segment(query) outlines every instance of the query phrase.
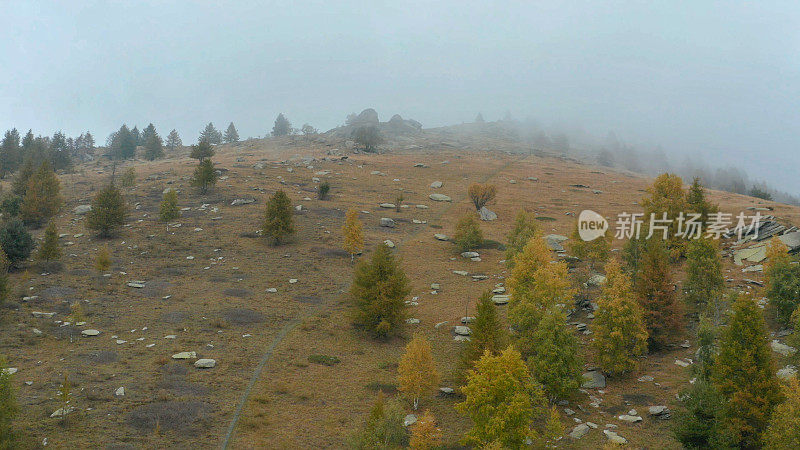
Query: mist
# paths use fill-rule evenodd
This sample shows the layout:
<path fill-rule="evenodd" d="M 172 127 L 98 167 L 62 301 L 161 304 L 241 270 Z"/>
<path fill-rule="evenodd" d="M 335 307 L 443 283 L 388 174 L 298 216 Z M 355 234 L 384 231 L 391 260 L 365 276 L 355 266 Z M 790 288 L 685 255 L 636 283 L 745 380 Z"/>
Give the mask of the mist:
<path fill-rule="evenodd" d="M 342 124 L 347 113 L 372 107 L 386 120 L 394 113 L 417 120 L 426 128 L 472 121 L 480 111 L 488 122 L 510 114 L 521 121 L 536 121 L 542 128 L 569 130 L 574 142 L 582 133 L 602 138 L 612 132 L 629 145 L 646 150 L 660 149 L 675 165 L 690 157 L 714 169 L 732 166 L 745 168 L 750 180 L 800 195 L 800 180 L 795 173 L 800 142 L 800 113 L 796 105 L 800 83 L 798 61 L 800 6 L 789 2 L 702 2 L 657 5 L 629 2 L 515 2 L 467 5 L 463 2 L 370 2 L 240 2 L 221 4 L 206 2 L 144 2 L 113 4 L 102 2 L 8 2 L 0 23 L 0 129 L 16 128 L 48 136 L 60 130 L 71 136 L 89 130 L 101 141 L 123 123 L 143 127 L 152 121 L 160 130 L 176 129 L 190 143 L 210 120 L 220 127 L 234 121 L 242 138 L 265 136 L 281 111 L 297 126 L 307 122 L 323 131 Z"/>

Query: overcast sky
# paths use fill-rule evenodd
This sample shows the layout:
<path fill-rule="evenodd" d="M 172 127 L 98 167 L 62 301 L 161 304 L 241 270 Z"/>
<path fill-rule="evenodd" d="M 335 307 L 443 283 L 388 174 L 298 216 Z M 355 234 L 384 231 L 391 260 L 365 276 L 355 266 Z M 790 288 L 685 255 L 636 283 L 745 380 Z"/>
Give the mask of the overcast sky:
<path fill-rule="evenodd" d="M 234 121 L 242 138 L 267 134 L 277 113 L 284 112 L 297 128 L 307 122 L 323 130 L 341 124 L 348 113 L 373 106 L 384 121 L 395 113 L 419 120 L 426 128 L 472 120 L 479 110 L 490 121 L 510 110 L 516 118 L 534 118 L 544 125 L 570 123 L 603 137 L 610 129 L 632 144 L 662 145 L 667 152 L 705 156 L 713 166 L 732 164 L 797 195 L 800 191 L 800 3 L 763 1 L 609 2 L 522 1 L 518 2 L 416 1 L 222 2 L 49 2 L 0 0 L 0 127 L 50 134 L 59 129 L 73 136 L 88 128 L 100 143 L 123 122 L 142 128 L 152 121 L 163 135 L 176 127 L 186 143 L 193 142 L 203 125 L 212 120 L 219 129 Z"/>

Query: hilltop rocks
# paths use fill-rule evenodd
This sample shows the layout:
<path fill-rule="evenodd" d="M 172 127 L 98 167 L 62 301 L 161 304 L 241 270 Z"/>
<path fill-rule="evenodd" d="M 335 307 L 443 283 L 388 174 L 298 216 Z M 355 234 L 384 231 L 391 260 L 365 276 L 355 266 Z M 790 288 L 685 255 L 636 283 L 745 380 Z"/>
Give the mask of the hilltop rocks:
<path fill-rule="evenodd" d="M 497 219 L 497 214 L 493 212 L 484 206 L 479 211 L 480 215 L 480 219 L 484 221 L 492 221 Z"/>
<path fill-rule="evenodd" d="M 451 202 L 452 200 L 449 196 L 442 194 L 437 193 L 429 194 L 429 198 L 434 201 L 443 202 Z"/>

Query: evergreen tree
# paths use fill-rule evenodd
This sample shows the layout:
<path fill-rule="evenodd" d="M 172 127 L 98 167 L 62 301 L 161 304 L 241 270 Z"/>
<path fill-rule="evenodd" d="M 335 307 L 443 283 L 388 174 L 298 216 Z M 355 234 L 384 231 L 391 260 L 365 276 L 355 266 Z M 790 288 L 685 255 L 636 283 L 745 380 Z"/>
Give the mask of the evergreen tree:
<path fill-rule="evenodd" d="M 665 173 L 658 176 L 647 190 L 648 195 L 640 202 L 645 211 L 644 221 L 649 221 L 652 214 L 657 220 L 661 220 L 665 217 L 669 221 L 666 239 L 671 258 L 676 258 L 684 254 L 684 241 L 677 234 L 678 216 L 688 210 L 688 205 L 681 178 L 673 174 Z M 653 236 L 650 240 L 663 238 L 663 232 L 653 228 Z"/>
<path fill-rule="evenodd" d="M 20 135 L 16 128 L 14 128 L 5 132 L 4 138 L 0 144 L 0 174 L 4 175 L 15 172 L 19 165 L 21 160 Z"/>
<path fill-rule="evenodd" d="M 461 217 L 456 225 L 453 241 L 461 252 L 465 252 L 477 249 L 483 242 L 483 235 L 478 222 L 473 215 L 467 214 Z"/>
<path fill-rule="evenodd" d="M 177 131 L 174 129 L 170 131 L 167 137 L 166 143 L 166 147 L 172 150 L 183 145 L 180 137 Z"/>
<path fill-rule="evenodd" d="M 237 131 L 232 121 L 227 128 L 224 137 L 224 142 L 229 143 L 239 142 L 239 136 Z"/>
<path fill-rule="evenodd" d="M 150 124 L 143 130 L 142 129 L 141 137 L 141 141 L 142 145 L 146 145 L 149 139 L 153 137 L 158 135 L 154 126 L 152 123 L 148 123 Z"/>
<path fill-rule="evenodd" d="M 131 135 L 133 139 L 133 141 L 136 147 L 142 145 L 142 137 L 140 131 L 139 131 L 137 126 L 135 126 L 129 131 L 131 131 Z"/>
<path fill-rule="evenodd" d="M 567 327 L 565 314 L 560 306 L 556 305 L 546 310 L 532 334 L 531 341 L 535 343 L 532 355 L 528 357 L 527 362 L 535 380 L 542 385 L 547 395 L 552 399 L 564 398 L 580 387 L 583 381 L 582 374 L 582 362 L 578 355 L 578 341 L 572 330 Z"/>
<path fill-rule="evenodd" d="M 647 353 L 647 332 L 644 322 L 642 310 L 633 295 L 631 283 L 628 277 L 623 273 L 619 264 L 616 260 L 612 260 L 605 266 L 607 281 L 598 302 L 599 309 L 595 312 L 593 346 L 597 353 L 599 365 L 609 375 L 621 375 L 637 369 L 637 358 Z"/>
<path fill-rule="evenodd" d="M 363 249 L 364 245 L 363 226 L 358 217 L 358 210 L 351 208 L 347 210 L 345 222 L 342 228 L 342 232 L 344 236 L 344 242 L 343 246 L 345 251 L 351 256 L 351 261 L 353 261 L 355 255 L 360 253 Z"/>
<path fill-rule="evenodd" d="M 701 223 L 706 224 L 708 221 L 709 214 L 714 213 L 718 211 L 718 207 L 707 200 L 705 190 L 701 182 L 699 177 L 695 177 L 687 193 L 687 201 L 689 209 L 692 213 L 700 214 L 700 219 Z"/>
<path fill-rule="evenodd" d="M 356 269 L 354 280 L 351 289 L 351 296 L 354 300 L 355 308 L 353 315 L 354 324 L 363 329 L 373 336 L 379 338 L 385 338 L 398 333 L 404 323 L 405 315 L 405 298 L 410 292 L 409 284 L 404 272 L 395 259 L 391 251 L 385 244 L 381 244 L 374 252 L 370 262 L 361 262 Z"/>
<path fill-rule="evenodd" d="M 144 145 L 145 149 L 144 158 L 151 161 L 160 158 L 164 156 L 163 145 L 161 137 L 157 133 L 153 132 L 153 134 L 149 135 L 146 140 Z"/>
<path fill-rule="evenodd" d="M 5 302 L 7 301 L 10 290 L 10 286 L 8 272 L 11 264 L 5 253 L 1 247 L 0 250 L 0 310 L 2 310 Z"/>
<path fill-rule="evenodd" d="M 11 265 L 16 265 L 29 257 L 34 247 L 34 241 L 30 234 L 20 220 L 11 220 L 5 222 L 0 229 L 0 246 L 8 259 Z"/>
<path fill-rule="evenodd" d="M 480 124 L 485 123 L 485 120 L 481 113 L 479 112 L 476 117 L 474 122 Z"/>
<path fill-rule="evenodd" d="M 800 302 L 800 265 L 796 264 L 783 264 L 774 267 L 771 271 L 767 287 L 766 295 L 769 299 L 771 307 L 775 310 L 777 320 L 782 324 L 786 325 L 790 323 L 790 318 Z"/>
<path fill-rule="evenodd" d="M 131 132 L 125 124 L 123 124 L 120 129 L 111 136 L 109 145 L 111 155 L 116 159 L 129 159 L 134 157 L 138 143 L 138 136 Z"/>
<path fill-rule="evenodd" d="M 170 189 L 165 193 L 163 195 L 163 199 L 160 205 L 159 216 L 161 221 L 168 222 L 177 219 L 180 215 L 180 213 L 177 202 L 177 191 L 174 189 Z"/>
<path fill-rule="evenodd" d="M 222 141 L 222 133 L 214 127 L 213 123 L 209 122 L 201 133 L 198 139 L 198 143 L 206 142 L 209 144 L 220 144 Z"/>
<path fill-rule="evenodd" d="M 134 187 L 136 184 L 136 171 L 134 167 L 129 167 L 125 171 L 120 178 L 121 185 L 124 187 Z"/>
<path fill-rule="evenodd" d="M 646 241 L 644 254 L 642 255 L 641 268 L 638 273 L 635 291 L 639 303 L 642 307 L 649 337 L 648 341 L 651 349 L 660 349 L 681 335 L 683 320 L 683 307 L 676 295 L 675 287 L 672 281 L 668 255 L 665 244 L 659 239 L 651 239 Z"/>
<path fill-rule="evenodd" d="M 718 315 L 720 310 L 719 305 L 719 300 L 724 289 L 724 279 L 721 268 L 722 264 L 717 245 L 715 241 L 705 238 L 690 240 L 687 246 L 687 276 L 684 287 L 689 304 L 700 306 L 716 306 L 713 311 Z"/>
<path fill-rule="evenodd" d="M 487 291 L 479 298 L 476 308 L 476 313 L 474 321 L 470 325 L 471 331 L 470 340 L 462 352 L 461 359 L 461 367 L 464 373 L 468 370 L 473 368 L 475 362 L 487 351 L 494 355 L 499 354 L 508 345 L 508 336 L 497 313 L 496 307 L 492 299 L 492 295 L 491 291 Z"/>
<path fill-rule="evenodd" d="M 127 208 L 124 197 L 118 188 L 114 185 L 110 184 L 96 195 L 92 202 L 92 210 L 87 214 L 86 223 L 87 228 L 97 231 L 101 237 L 106 238 L 112 236 L 117 227 L 124 225 L 127 213 Z"/>
<path fill-rule="evenodd" d="M 88 131 L 84 134 L 83 143 L 84 149 L 89 151 L 94 150 L 96 143 L 95 145 L 95 140 L 92 134 Z"/>
<path fill-rule="evenodd" d="M 60 195 L 60 184 L 48 161 L 43 161 L 40 167 L 29 179 L 27 188 L 20 209 L 20 215 L 23 221 L 27 224 L 37 227 L 55 215 L 60 207 L 63 201 Z"/>
<path fill-rule="evenodd" d="M 712 381 L 723 398 L 724 412 L 721 418 L 721 428 L 732 436 L 736 445 L 745 448 L 758 448 L 761 436 L 766 427 L 773 409 L 781 400 L 780 386 L 775 374 L 775 365 L 770 353 L 765 323 L 758 305 L 750 298 L 743 296 L 735 300 L 731 318 L 722 335 L 719 347 L 719 353 L 714 363 Z"/>
<path fill-rule="evenodd" d="M 769 285 L 771 278 L 776 271 L 782 269 L 784 265 L 789 265 L 792 261 L 790 255 L 788 254 L 789 248 L 782 242 L 778 236 L 773 236 L 767 245 L 766 252 L 767 257 L 763 264 L 764 275 L 766 284 Z"/>
<path fill-rule="evenodd" d="M 413 402 L 413 409 L 417 409 L 420 399 L 433 394 L 437 389 L 439 381 L 439 375 L 432 354 L 430 343 L 422 333 L 415 333 L 412 339 L 407 345 L 398 365 L 398 376 L 399 390 Z"/>
<path fill-rule="evenodd" d="M 267 202 L 265 218 L 262 228 L 263 235 L 272 238 L 274 244 L 278 245 L 287 237 L 295 233 L 293 221 L 292 208 L 291 201 L 283 190 L 278 190 Z"/>
<path fill-rule="evenodd" d="M 306 123 L 301 128 L 301 132 L 302 132 L 304 136 L 308 137 L 310 136 L 318 133 L 317 129 L 311 125 Z"/>
<path fill-rule="evenodd" d="M 192 185 L 199 188 L 201 194 L 205 195 L 208 191 L 210 187 L 216 184 L 217 178 L 216 170 L 213 163 L 210 158 L 200 160 L 194 172 L 192 180 Z"/>
<path fill-rule="evenodd" d="M 408 434 L 403 424 L 404 412 L 398 402 L 394 401 L 387 402 L 382 392 L 381 392 L 372 408 L 367 420 L 362 429 L 349 439 L 349 447 L 355 450 L 393 450 L 406 447 L 408 440 Z"/>
<path fill-rule="evenodd" d="M 43 242 L 38 252 L 38 259 L 41 261 L 48 262 L 59 259 L 61 256 L 61 250 L 59 246 L 59 239 L 57 229 L 55 223 L 51 221 L 45 231 Z"/>
<path fill-rule="evenodd" d="M 8 367 L 4 358 L 0 357 L 0 449 L 11 449 L 15 448 L 16 439 L 13 427 L 14 419 L 18 411 L 18 409 L 14 394 L 13 385 L 13 376 L 7 371 Z"/>
<path fill-rule="evenodd" d="M 33 175 L 36 169 L 32 158 L 27 158 L 17 174 L 12 184 L 12 189 L 13 193 L 21 198 L 24 197 L 28 187 L 28 182 Z"/>
<path fill-rule="evenodd" d="M 56 132 L 50 141 L 49 150 L 49 159 L 52 167 L 58 170 L 64 170 L 69 169 L 72 165 L 70 154 L 72 150 L 65 135 L 61 132 Z"/>
<path fill-rule="evenodd" d="M 771 450 L 796 449 L 800 443 L 800 382 L 795 378 L 791 378 L 784 387 L 783 391 L 785 398 L 784 402 L 777 406 L 772 414 L 768 427 L 763 437 L 764 449 Z"/>
<path fill-rule="evenodd" d="M 514 264 L 514 259 L 517 254 L 521 252 L 530 239 L 537 235 L 538 231 L 538 227 L 535 220 L 535 214 L 520 209 L 515 219 L 514 226 L 508 237 L 505 256 L 506 260 L 506 264 L 509 268 L 513 268 Z"/>
<path fill-rule="evenodd" d="M 98 250 L 95 261 L 95 268 L 100 272 L 106 272 L 110 268 L 112 263 L 111 254 L 110 250 L 107 245 L 102 245 Z"/>
<path fill-rule="evenodd" d="M 527 439 L 535 439 L 539 437 L 532 425 L 545 417 L 548 411 L 547 404 L 541 389 L 533 379 L 519 352 L 510 346 L 499 355 L 493 355 L 487 350 L 481 358 L 476 362 L 475 369 L 469 372 L 466 385 L 461 389 L 466 398 L 462 403 L 456 404 L 456 410 L 470 418 L 473 425 L 464 438 L 465 444 L 483 448 L 492 445 L 502 448 L 517 449 L 525 447 Z"/>
<path fill-rule="evenodd" d="M 283 136 L 291 134 L 292 130 L 291 124 L 282 113 L 279 113 L 274 123 L 272 131 L 272 136 Z"/>
<path fill-rule="evenodd" d="M 202 141 L 196 145 L 193 145 L 191 150 L 190 157 L 199 161 L 202 161 L 206 159 L 210 159 L 214 154 L 214 149 L 208 141 Z"/>

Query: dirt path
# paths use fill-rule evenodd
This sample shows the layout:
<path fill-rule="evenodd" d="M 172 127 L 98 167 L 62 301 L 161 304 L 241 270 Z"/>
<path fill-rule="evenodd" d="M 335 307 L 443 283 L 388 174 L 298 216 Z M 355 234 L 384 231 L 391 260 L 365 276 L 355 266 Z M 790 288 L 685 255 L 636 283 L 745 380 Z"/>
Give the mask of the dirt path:
<path fill-rule="evenodd" d="M 228 449 L 232 442 L 236 427 L 241 416 L 243 410 L 256 383 L 260 378 L 262 373 L 272 356 L 276 348 L 291 331 L 304 320 L 317 314 L 326 306 L 324 304 L 311 309 L 305 314 L 291 321 L 285 325 L 267 348 L 254 372 L 248 385 L 241 397 L 230 423 L 221 445 L 221 449 Z M 527 153 L 517 158 L 513 159 L 482 179 L 480 183 L 485 183 L 491 180 L 511 166 L 522 162 L 531 155 Z M 463 195 L 459 198 L 454 200 L 435 217 L 437 220 L 450 211 L 453 207 L 466 199 L 467 195 Z M 398 248 L 407 240 L 414 238 L 428 229 L 424 227 L 419 230 L 407 236 L 398 243 Z"/>

